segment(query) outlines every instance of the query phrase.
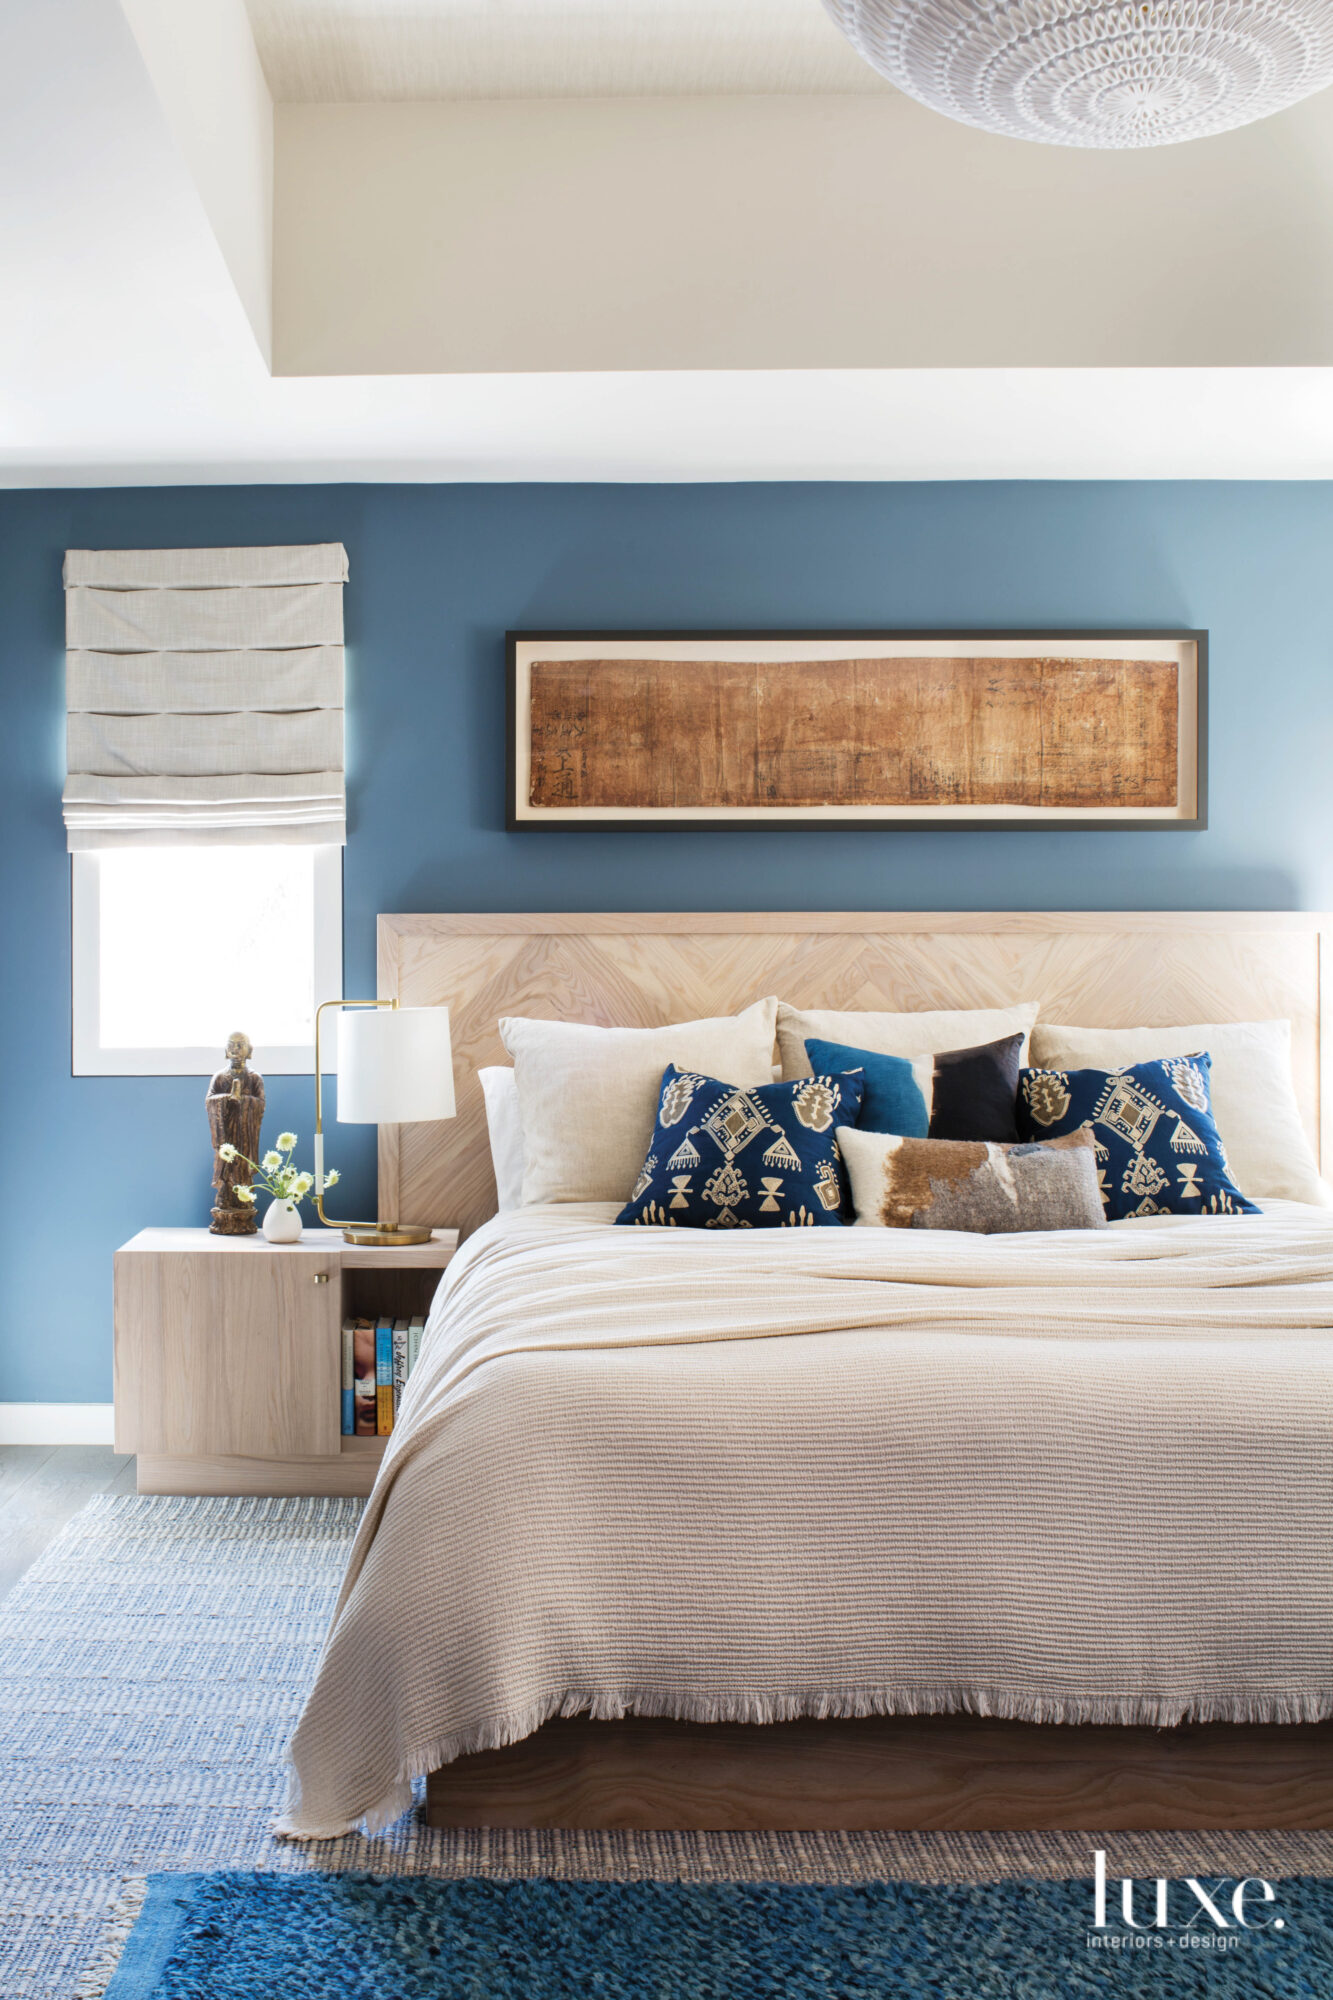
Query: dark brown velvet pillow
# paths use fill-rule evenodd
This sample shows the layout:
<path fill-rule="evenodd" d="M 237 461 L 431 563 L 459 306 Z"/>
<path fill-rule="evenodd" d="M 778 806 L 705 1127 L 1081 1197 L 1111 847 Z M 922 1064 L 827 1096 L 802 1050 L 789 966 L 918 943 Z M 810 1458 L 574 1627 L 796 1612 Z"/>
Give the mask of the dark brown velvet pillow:
<path fill-rule="evenodd" d="M 1017 1034 L 979 1047 L 935 1054 L 934 1063 L 933 1096 L 929 1130 L 931 1140 L 984 1140 L 1016 1145 L 1020 1137 L 1016 1120 L 1017 1095 L 1023 1034 Z"/>

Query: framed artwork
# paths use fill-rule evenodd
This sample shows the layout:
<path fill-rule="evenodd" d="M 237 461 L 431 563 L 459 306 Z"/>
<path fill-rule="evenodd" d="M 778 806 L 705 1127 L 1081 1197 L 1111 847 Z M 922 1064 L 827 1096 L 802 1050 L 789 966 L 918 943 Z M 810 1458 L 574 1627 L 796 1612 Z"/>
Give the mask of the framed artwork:
<path fill-rule="evenodd" d="M 509 633 L 509 826 L 768 827 L 787 830 L 820 827 L 1202 829 L 1205 825 L 1206 631 L 1141 631 L 725 633 Z"/>

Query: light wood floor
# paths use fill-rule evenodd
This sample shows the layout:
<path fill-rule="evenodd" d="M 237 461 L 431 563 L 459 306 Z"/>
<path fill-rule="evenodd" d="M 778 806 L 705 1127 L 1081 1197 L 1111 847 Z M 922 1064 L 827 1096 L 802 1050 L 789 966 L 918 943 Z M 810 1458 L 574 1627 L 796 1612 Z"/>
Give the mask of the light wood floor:
<path fill-rule="evenodd" d="M 135 1457 L 117 1454 L 108 1446 L 58 1446 L 0 1445 L 0 1600 L 90 1497 L 102 1493 L 135 1493 Z"/>

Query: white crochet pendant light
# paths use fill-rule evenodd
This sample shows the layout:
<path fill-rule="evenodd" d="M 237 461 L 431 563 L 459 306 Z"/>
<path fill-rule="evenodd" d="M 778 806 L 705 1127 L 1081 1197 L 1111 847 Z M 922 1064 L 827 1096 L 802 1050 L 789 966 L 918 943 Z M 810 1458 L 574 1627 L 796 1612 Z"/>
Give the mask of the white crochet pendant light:
<path fill-rule="evenodd" d="M 1333 0 L 1118 0 L 1115 5 L 1076 0 L 823 0 L 828 11 L 861 55 L 902 91 L 943 114 L 993 133 L 1051 144 L 1111 149 L 1164 145 L 1219 133 L 1280 111 L 1333 82 Z"/>

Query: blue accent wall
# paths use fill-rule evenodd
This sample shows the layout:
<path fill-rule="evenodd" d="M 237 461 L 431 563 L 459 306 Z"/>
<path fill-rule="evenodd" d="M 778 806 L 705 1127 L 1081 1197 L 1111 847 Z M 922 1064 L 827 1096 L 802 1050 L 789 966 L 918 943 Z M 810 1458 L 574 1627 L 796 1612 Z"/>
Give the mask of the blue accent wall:
<path fill-rule="evenodd" d="M 4 932 L 0 1037 L 0 1400 L 101 1401 L 111 1397 L 111 1250 L 143 1225 L 206 1222 L 211 1196 L 202 1079 L 73 1079 L 69 1061 L 69 871 L 58 804 L 63 772 L 63 554 L 64 548 L 343 541 L 348 549 L 350 839 L 344 868 L 348 989 L 373 991 L 376 911 L 449 909 L 1329 907 L 1333 890 L 1333 484 L 932 484 L 604 486 L 290 486 L 0 493 L 0 748 Z M 1201 626 L 1211 629 L 1210 829 L 1204 833 L 505 833 L 503 633 L 507 627 L 815 627 L 824 626 Z M 331 1138 L 330 1159 L 350 1168 L 347 1213 L 374 1205 L 371 1133 L 343 1126 Z M 266 1131 L 313 1129 L 310 1080 L 271 1081 Z"/>

